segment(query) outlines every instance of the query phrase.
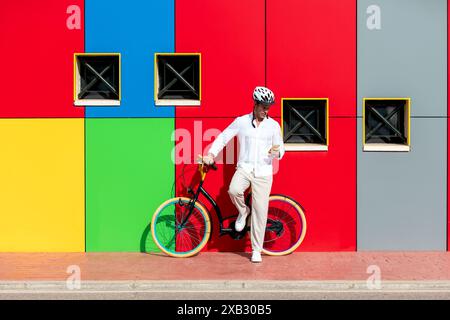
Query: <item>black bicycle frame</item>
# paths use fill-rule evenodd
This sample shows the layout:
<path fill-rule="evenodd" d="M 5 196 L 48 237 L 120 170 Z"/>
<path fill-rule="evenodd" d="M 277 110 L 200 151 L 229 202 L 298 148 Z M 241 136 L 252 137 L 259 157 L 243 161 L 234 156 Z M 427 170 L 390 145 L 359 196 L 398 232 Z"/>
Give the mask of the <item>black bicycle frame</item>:
<path fill-rule="evenodd" d="M 213 198 L 203 187 L 204 180 L 201 180 L 198 188 L 194 195 L 194 197 L 190 200 L 189 205 L 189 213 L 181 224 L 179 228 L 183 228 L 185 224 L 188 220 L 193 211 L 195 204 L 198 200 L 200 194 L 203 194 L 210 203 L 214 209 L 217 215 L 219 221 L 220 229 L 220 234 L 226 234 L 234 231 L 234 229 L 228 229 L 223 227 L 223 222 L 228 219 L 236 216 L 223 217 L 220 208 L 216 202 Z M 274 231 L 278 233 L 282 230 L 283 226 L 278 222 L 271 219 L 267 219 L 271 226 L 268 226 L 268 230 Z M 301 207 L 296 201 L 289 197 L 279 194 L 279 195 L 290 199 L 295 202 Z M 245 201 L 248 206 L 250 195 L 248 195 Z"/>
<path fill-rule="evenodd" d="M 214 209 L 218 218 L 220 226 L 220 231 L 226 231 L 223 227 L 223 223 L 226 219 L 234 217 L 235 216 L 225 217 L 225 219 L 222 215 L 220 208 L 214 199 L 203 187 L 204 180 L 203 179 L 200 183 L 198 188 L 190 202 L 189 213 L 181 224 L 181 229 L 185 224 L 188 220 L 193 211 L 196 202 L 198 201 L 200 194 L 203 194 L 205 197 L 207 199 Z"/>

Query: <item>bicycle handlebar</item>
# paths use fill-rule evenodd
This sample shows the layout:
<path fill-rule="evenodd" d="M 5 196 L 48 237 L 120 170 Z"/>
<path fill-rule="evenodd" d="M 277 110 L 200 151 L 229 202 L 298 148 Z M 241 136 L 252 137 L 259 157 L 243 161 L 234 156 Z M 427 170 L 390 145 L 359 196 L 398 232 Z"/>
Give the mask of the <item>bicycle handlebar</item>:
<path fill-rule="evenodd" d="M 217 170 L 217 167 L 215 163 L 213 163 L 209 166 L 215 171 Z"/>
<path fill-rule="evenodd" d="M 215 171 L 217 170 L 217 166 L 216 166 L 215 162 L 211 164 L 208 164 L 204 162 L 199 163 L 205 165 L 203 166 L 207 166 L 209 167 Z"/>
<path fill-rule="evenodd" d="M 210 167 L 215 171 L 217 170 L 217 167 L 215 162 L 213 162 L 213 163 L 209 165 L 204 162 L 203 163 L 203 159 L 201 155 L 200 154 L 196 161 L 198 164 L 202 164 Z"/>

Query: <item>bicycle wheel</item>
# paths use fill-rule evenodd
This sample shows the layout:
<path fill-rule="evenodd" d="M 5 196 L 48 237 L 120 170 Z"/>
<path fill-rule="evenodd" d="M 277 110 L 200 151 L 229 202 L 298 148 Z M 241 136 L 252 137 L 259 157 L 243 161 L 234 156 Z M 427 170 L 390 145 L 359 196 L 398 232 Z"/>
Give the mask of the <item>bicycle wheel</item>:
<path fill-rule="evenodd" d="M 296 249 L 297 249 L 304 239 L 307 227 L 306 220 L 303 210 L 300 205 L 293 200 L 286 196 L 280 195 L 272 195 L 269 199 L 268 219 L 263 246 L 263 252 L 269 255 L 285 255 L 291 253 Z"/>
<path fill-rule="evenodd" d="M 175 257 L 189 257 L 198 253 L 206 244 L 209 239 L 211 231 L 211 224 L 208 212 L 199 202 L 195 203 L 192 213 L 183 226 L 182 223 L 188 216 L 190 199 L 185 197 L 177 197 L 168 200 L 162 204 L 154 213 L 151 224 L 151 230 L 153 239 L 160 250 L 169 255 Z"/>

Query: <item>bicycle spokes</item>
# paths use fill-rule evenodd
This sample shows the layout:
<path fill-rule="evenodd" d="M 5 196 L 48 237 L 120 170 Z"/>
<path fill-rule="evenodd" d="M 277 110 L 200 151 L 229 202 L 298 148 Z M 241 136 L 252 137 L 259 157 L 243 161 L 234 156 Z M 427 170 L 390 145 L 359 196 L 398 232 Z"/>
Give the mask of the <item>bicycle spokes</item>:
<path fill-rule="evenodd" d="M 163 246 L 169 250 L 175 250 L 175 225 L 176 227 L 175 215 L 168 210 L 161 213 L 157 218 L 154 225 L 155 232 L 158 236 L 158 240 Z"/>
<path fill-rule="evenodd" d="M 288 251 L 295 246 L 297 246 L 301 240 L 302 235 L 304 235 L 304 224 L 302 217 L 299 213 L 299 207 L 295 205 L 292 201 L 288 201 L 282 197 L 273 197 L 269 203 L 268 218 L 264 241 L 264 249 L 274 253 L 279 253 Z"/>
<path fill-rule="evenodd" d="M 208 215 L 196 205 L 192 205 L 188 198 L 176 198 L 160 208 L 153 220 L 154 236 L 156 242 L 160 249 L 167 253 L 177 256 L 186 255 L 201 249 L 205 244 L 210 232 L 210 224 Z"/>
<path fill-rule="evenodd" d="M 284 230 L 282 222 L 278 220 L 274 220 L 269 218 L 267 222 L 267 224 L 266 231 L 275 233 L 277 237 L 280 237 Z"/>
<path fill-rule="evenodd" d="M 179 214 L 177 215 L 176 230 L 176 252 L 187 252 L 192 250 L 198 246 L 201 242 L 205 233 L 206 226 L 202 215 L 199 211 L 194 208 L 189 215 L 189 207 L 184 207 L 183 210 L 179 210 Z"/>

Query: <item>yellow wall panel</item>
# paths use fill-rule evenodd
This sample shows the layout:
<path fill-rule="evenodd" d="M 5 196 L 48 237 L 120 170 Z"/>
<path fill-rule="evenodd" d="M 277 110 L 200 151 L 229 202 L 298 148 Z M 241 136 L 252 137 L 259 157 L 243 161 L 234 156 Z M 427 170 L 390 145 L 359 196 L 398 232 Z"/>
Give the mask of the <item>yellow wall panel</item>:
<path fill-rule="evenodd" d="M 84 119 L 0 119 L 0 252 L 81 252 L 85 250 L 84 155 Z"/>

